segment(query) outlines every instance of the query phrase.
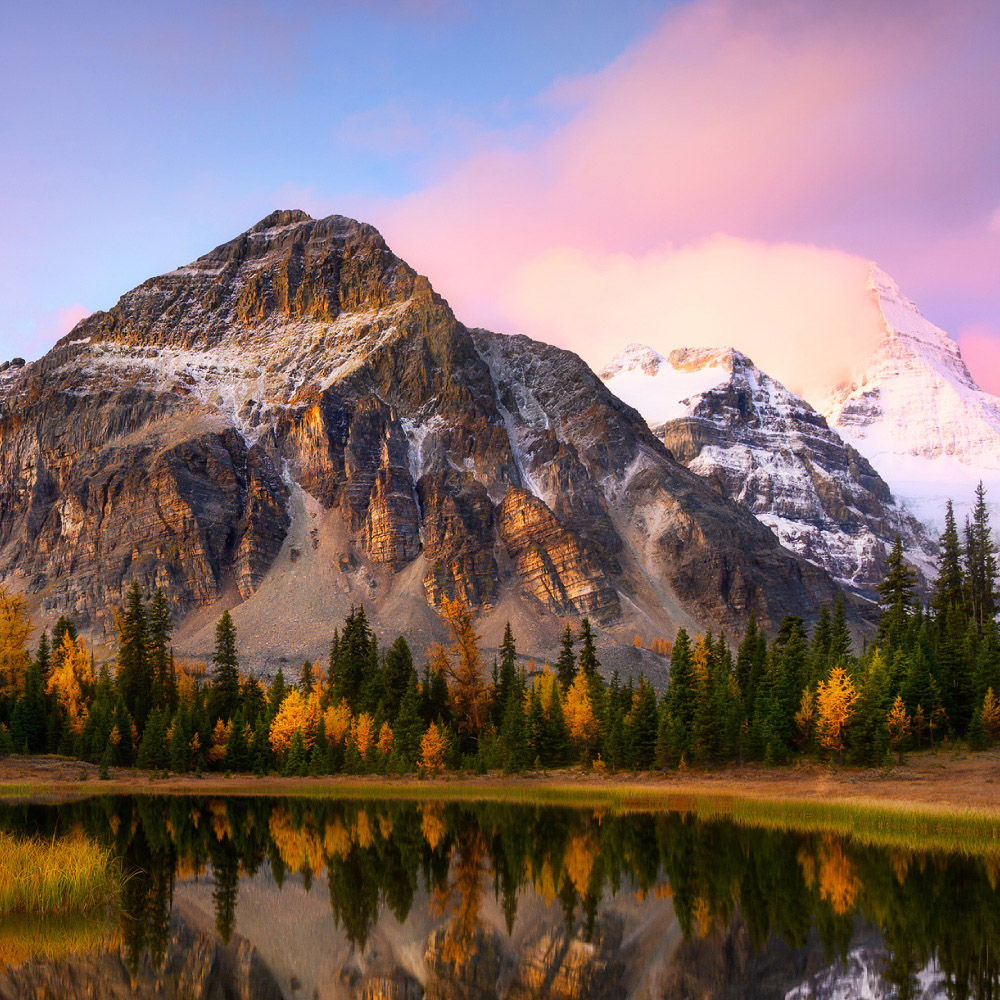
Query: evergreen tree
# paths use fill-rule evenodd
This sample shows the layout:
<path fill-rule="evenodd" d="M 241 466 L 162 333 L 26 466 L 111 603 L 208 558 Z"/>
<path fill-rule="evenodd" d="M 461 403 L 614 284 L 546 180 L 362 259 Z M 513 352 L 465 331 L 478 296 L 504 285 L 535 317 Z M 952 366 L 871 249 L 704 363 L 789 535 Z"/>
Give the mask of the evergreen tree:
<path fill-rule="evenodd" d="M 240 688 L 239 670 L 235 627 L 228 609 L 223 613 L 216 626 L 215 648 L 212 659 L 213 667 L 212 713 L 216 719 L 230 720 L 238 708 Z"/>
<path fill-rule="evenodd" d="M 133 582 L 127 593 L 126 607 L 119 620 L 119 647 L 117 676 L 118 686 L 127 710 L 139 730 L 143 729 L 152 704 L 153 692 L 153 680 L 147 649 L 147 631 L 146 612 L 138 582 Z"/>
<path fill-rule="evenodd" d="M 994 624 L 997 612 L 997 574 L 996 547 L 993 540 L 984 486 L 981 480 L 976 491 L 976 498 L 971 521 L 966 524 L 966 555 L 970 608 L 975 625 L 980 630 Z"/>
<path fill-rule="evenodd" d="M 961 547 L 955 519 L 952 501 L 948 499 L 945 516 L 945 530 L 941 536 L 939 545 L 938 578 L 936 582 L 933 603 L 934 610 L 940 615 L 960 611 L 964 608 L 965 599 Z"/>
<path fill-rule="evenodd" d="M 696 706 L 691 648 L 687 632 L 683 628 L 678 631 L 672 651 L 669 682 L 666 694 L 666 709 L 680 727 L 683 733 L 684 746 L 679 749 L 681 755 L 689 747 L 692 735 Z"/>
<path fill-rule="evenodd" d="M 268 720 L 273 720 L 277 713 L 280 706 L 284 699 L 287 692 L 287 686 L 284 677 L 282 668 L 279 667 L 269 689 L 268 693 L 267 710 Z"/>
<path fill-rule="evenodd" d="M 52 666 L 51 661 L 49 641 L 46 631 L 42 630 L 39 641 L 36 657 L 36 663 L 38 670 L 43 682 L 47 682 L 50 672 Z"/>
<path fill-rule="evenodd" d="M 915 574 L 904 561 L 901 537 L 897 535 L 888 559 L 886 576 L 878 586 L 882 615 L 879 627 L 878 642 L 889 653 L 905 643 L 908 633 L 908 626 L 914 603 Z"/>
<path fill-rule="evenodd" d="M 411 651 L 404 637 L 399 636 L 386 652 L 382 679 L 383 685 L 383 693 L 380 710 L 381 717 L 385 719 L 393 719 L 398 715 L 402 701 L 408 689 L 411 679 L 416 683 L 416 678 Z"/>
<path fill-rule="evenodd" d="M 578 668 L 590 679 L 596 679 L 599 674 L 600 663 L 596 654 L 595 641 L 589 618 L 585 617 L 581 623 L 580 639 L 581 647 L 577 658 Z"/>
<path fill-rule="evenodd" d="M 149 605 L 147 620 L 147 637 L 149 669 L 154 687 L 153 694 L 153 704 L 164 705 L 172 709 L 176 706 L 176 694 L 169 646 L 172 629 L 170 616 L 163 590 L 158 589 Z"/>
<path fill-rule="evenodd" d="M 508 773 L 522 770 L 528 763 L 529 746 L 526 730 L 524 708 L 520 692 L 515 689 L 511 691 L 504 713 L 503 720 L 499 735 L 499 744 L 502 768 Z"/>
<path fill-rule="evenodd" d="M 839 665 L 847 666 L 851 653 L 851 635 L 846 623 L 846 612 L 843 594 L 837 594 L 831 626 L 828 666 L 833 667 Z"/>
<path fill-rule="evenodd" d="M 633 704 L 625 723 L 626 760 L 631 767 L 644 770 L 648 769 L 653 765 L 656 747 L 659 720 L 656 697 L 651 685 L 643 678 L 639 684 Z"/>
<path fill-rule="evenodd" d="M 571 629 L 567 625 L 563 635 L 560 652 L 556 665 L 556 669 L 560 685 L 563 691 L 567 691 L 575 678 L 577 669 L 573 649 L 574 641 Z"/>
<path fill-rule="evenodd" d="M 393 742 L 394 752 L 401 758 L 408 768 L 412 768 L 418 757 L 420 741 L 424 728 L 419 712 L 419 700 L 416 673 L 411 670 L 403 697 L 393 724 Z"/>

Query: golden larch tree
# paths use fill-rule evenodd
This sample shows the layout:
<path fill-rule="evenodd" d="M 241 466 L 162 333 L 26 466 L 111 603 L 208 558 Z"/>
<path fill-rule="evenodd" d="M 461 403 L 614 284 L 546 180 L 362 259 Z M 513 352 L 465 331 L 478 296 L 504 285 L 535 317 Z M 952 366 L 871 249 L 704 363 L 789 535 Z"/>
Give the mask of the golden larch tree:
<path fill-rule="evenodd" d="M 599 734 L 599 728 L 590 695 L 588 677 L 581 671 L 574 680 L 566 694 L 564 713 L 566 723 L 573 741 L 588 758 Z"/>
<path fill-rule="evenodd" d="M 478 735 L 488 717 L 490 689 L 486 679 L 472 612 L 464 600 L 460 598 L 453 600 L 446 597 L 442 601 L 440 613 L 451 633 L 452 646 L 442 665 L 448 678 L 452 708 L 461 728 L 469 734 Z"/>
<path fill-rule="evenodd" d="M 419 767 L 422 772 L 428 774 L 437 774 L 444 770 L 446 748 L 444 736 L 439 727 L 431 723 L 421 739 Z"/>
<path fill-rule="evenodd" d="M 88 716 L 87 701 L 94 684 L 94 673 L 91 658 L 82 639 L 74 639 L 66 633 L 59 648 L 59 655 L 53 658 L 53 667 L 46 686 L 46 693 L 55 696 L 65 716 L 70 731 L 75 735 L 81 735 Z"/>
<path fill-rule="evenodd" d="M 852 680 L 844 668 L 839 666 L 832 670 L 828 680 L 819 682 L 816 701 L 817 705 L 817 729 L 820 742 L 824 749 L 839 756 L 842 752 L 845 731 L 851 719 L 857 698 L 857 693 Z"/>
<path fill-rule="evenodd" d="M 27 645 L 32 629 L 26 606 L 22 597 L 0 588 L 0 690 L 11 694 L 23 691 L 26 676 L 30 661 Z"/>
<path fill-rule="evenodd" d="M 306 750 L 310 750 L 315 740 L 320 712 L 319 694 L 315 691 L 307 697 L 302 695 L 297 688 L 291 688 L 283 699 L 270 728 L 270 741 L 273 751 L 280 756 L 288 750 L 296 732 L 301 733 L 303 744 Z"/>
<path fill-rule="evenodd" d="M 901 761 L 901 749 L 911 730 L 911 720 L 901 696 L 898 692 L 887 716 L 888 739 L 892 748 L 896 750 Z"/>

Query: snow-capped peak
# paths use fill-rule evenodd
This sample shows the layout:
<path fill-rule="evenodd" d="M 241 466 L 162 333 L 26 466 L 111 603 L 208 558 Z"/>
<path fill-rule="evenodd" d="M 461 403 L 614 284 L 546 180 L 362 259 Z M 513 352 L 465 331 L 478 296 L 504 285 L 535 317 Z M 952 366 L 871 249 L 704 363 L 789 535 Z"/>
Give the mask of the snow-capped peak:
<path fill-rule="evenodd" d="M 940 525 L 946 499 L 954 499 L 959 508 L 966 506 L 980 477 L 985 480 L 994 500 L 1000 500 L 1000 398 L 983 391 L 972 377 L 953 338 L 925 318 L 886 273 L 872 265 L 869 282 L 883 320 L 883 336 L 869 357 L 862 360 L 854 381 L 835 390 L 821 408 L 828 421 L 884 475 L 896 493 L 925 523 Z"/>

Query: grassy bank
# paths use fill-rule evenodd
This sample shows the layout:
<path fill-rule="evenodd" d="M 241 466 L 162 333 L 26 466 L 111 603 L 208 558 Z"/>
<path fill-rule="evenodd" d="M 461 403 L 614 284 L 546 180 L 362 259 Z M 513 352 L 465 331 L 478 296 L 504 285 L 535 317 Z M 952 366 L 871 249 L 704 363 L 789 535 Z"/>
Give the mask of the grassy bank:
<path fill-rule="evenodd" d="M 442 777 L 437 779 L 362 777 L 293 778 L 212 775 L 157 778 L 143 772 L 115 771 L 109 781 L 98 781 L 95 768 L 83 774 L 79 762 L 11 757 L 0 763 L 0 799 L 57 801 L 103 794 L 222 796 L 279 796 L 431 802 L 463 801 L 523 805 L 548 805 L 619 811 L 677 811 L 705 818 L 724 818 L 748 827 L 836 833 L 870 845 L 1000 854 L 1000 752 L 972 754 L 944 752 L 914 755 L 891 773 L 858 769 L 757 767 L 695 770 L 673 775 L 605 775 L 574 770 L 529 776 Z"/>
<path fill-rule="evenodd" d="M 83 835 L 72 835 L 47 841 L 36 838 L 20 838 L 0 831 L 0 917 L 19 915 L 51 917 L 101 912 L 114 897 L 119 886 L 119 873 L 107 850 Z"/>

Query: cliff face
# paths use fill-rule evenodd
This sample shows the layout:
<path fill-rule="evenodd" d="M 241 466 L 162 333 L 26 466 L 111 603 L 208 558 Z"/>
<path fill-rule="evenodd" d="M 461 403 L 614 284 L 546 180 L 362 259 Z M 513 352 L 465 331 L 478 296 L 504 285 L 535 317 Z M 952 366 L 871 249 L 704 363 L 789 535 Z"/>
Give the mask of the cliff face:
<path fill-rule="evenodd" d="M 771 624 L 788 612 L 809 616 L 836 591 L 827 574 L 783 549 L 759 522 L 674 461 L 636 412 L 616 399 L 577 356 L 525 339 L 465 329 L 426 281 L 393 255 L 374 228 L 337 216 L 317 221 L 297 212 L 277 212 L 228 244 L 125 295 L 113 309 L 87 318 L 39 362 L 6 370 L 0 384 L 0 575 L 34 595 L 46 612 L 65 611 L 99 629 L 134 579 L 147 591 L 161 586 L 180 616 L 220 600 L 245 601 L 304 551 L 314 551 L 347 599 L 367 602 L 377 618 L 383 603 L 430 602 L 457 595 L 484 609 L 514 597 L 540 613 L 626 624 L 636 617 L 662 628 L 693 621 L 733 629 L 752 611 Z M 304 504 L 313 520 L 301 528 Z"/>

